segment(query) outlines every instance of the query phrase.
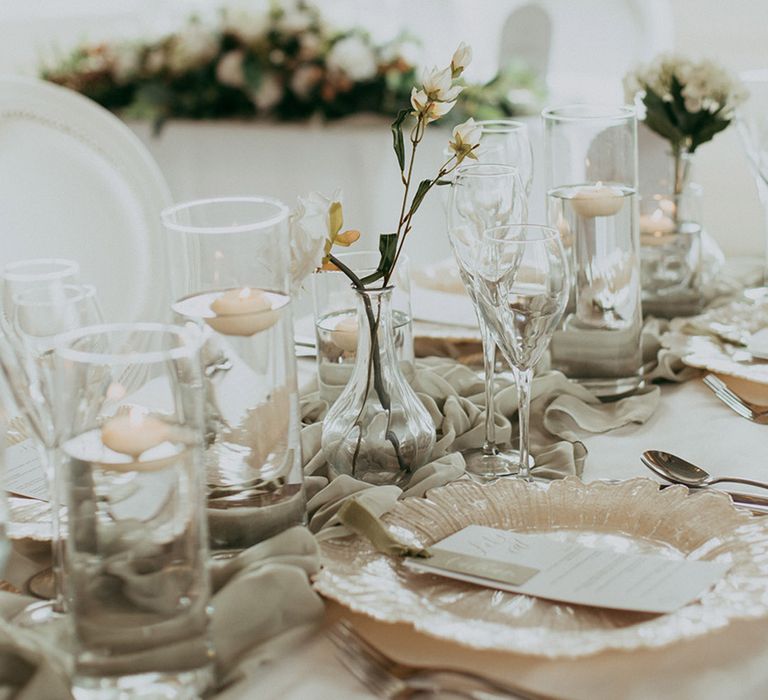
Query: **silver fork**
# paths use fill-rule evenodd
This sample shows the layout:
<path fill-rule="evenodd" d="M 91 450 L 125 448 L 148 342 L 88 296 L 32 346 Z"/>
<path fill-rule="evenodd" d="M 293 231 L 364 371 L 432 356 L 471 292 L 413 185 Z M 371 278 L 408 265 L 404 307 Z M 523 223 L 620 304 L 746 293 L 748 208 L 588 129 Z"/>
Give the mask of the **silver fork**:
<path fill-rule="evenodd" d="M 391 659 L 362 638 L 348 622 L 341 621 L 328 630 L 328 637 L 337 649 L 337 657 L 358 680 L 377 697 L 395 700 L 409 698 L 422 693 L 430 694 L 441 697 L 447 694 L 477 700 L 484 698 L 510 698 L 520 700 L 556 700 L 555 698 L 498 682 L 470 672 L 446 668 L 420 668 L 408 666 Z"/>
<path fill-rule="evenodd" d="M 743 417 L 758 424 L 768 424 L 768 409 L 758 409 L 753 405 L 743 399 L 736 394 L 721 380 L 713 374 L 707 374 L 704 379 L 705 385 L 713 391 L 716 397 L 738 414 Z"/>

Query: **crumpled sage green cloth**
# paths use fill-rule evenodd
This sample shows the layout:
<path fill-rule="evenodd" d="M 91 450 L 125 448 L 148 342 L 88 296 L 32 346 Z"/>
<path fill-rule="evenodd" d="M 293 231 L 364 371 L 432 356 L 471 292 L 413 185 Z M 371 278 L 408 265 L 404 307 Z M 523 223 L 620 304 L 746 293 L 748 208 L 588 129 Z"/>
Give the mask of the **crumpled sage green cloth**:
<path fill-rule="evenodd" d="M 245 652 L 258 654 L 261 646 L 268 642 L 270 647 L 283 635 L 292 635 L 304 628 L 310 631 L 323 616 L 324 604 L 312 588 L 309 577 L 320 571 L 318 542 L 305 527 L 294 527 L 223 562 L 215 561 L 211 563 L 212 607 L 211 630 L 219 682 L 229 682 L 237 678 L 237 662 Z M 34 599 L 11 593 L 0 593 L 0 677 L 0 700 L 68 700 L 72 698 L 65 668 L 66 660 L 55 641 L 63 631 L 61 621 L 32 630 L 23 630 L 7 622 Z M 184 659 L 195 657 L 199 640 L 182 640 L 171 645 L 149 648 L 120 660 L 122 673 L 140 672 L 149 668 L 184 668 Z M 142 591 L 146 584 L 136 575 L 132 578 L 126 574 L 123 585 Z"/>

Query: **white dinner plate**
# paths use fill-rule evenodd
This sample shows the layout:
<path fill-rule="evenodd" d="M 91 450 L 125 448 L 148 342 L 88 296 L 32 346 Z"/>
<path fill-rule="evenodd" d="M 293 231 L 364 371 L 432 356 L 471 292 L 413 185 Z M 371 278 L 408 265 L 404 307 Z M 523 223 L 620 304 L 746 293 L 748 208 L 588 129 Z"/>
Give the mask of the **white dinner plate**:
<path fill-rule="evenodd" d="M 139 139 L 118 118 L 90 100 L 70 90 L 35 79 L 0 76 L 0 225 L 2 232 L 0 267 L 11 261 L 34 257 L 65 257 L 79 261 L 82 281 L 95 285 L 106 321 L 160 320 L 169 314 L 165 286 L 164 244 L 159 212 L 170 202 L 170 193 L 159 169 Z"/>

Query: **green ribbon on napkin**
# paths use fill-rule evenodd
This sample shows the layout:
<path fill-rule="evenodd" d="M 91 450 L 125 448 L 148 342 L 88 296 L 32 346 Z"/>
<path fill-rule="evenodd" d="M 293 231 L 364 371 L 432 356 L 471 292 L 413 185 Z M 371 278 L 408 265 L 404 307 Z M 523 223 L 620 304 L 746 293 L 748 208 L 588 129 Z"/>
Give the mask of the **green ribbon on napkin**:
<path fill-rule="evenodd" d="M 390 556 L 427 558 L 433 555 L 426 549 L 412 546 L 402 542 L 392 535 L 381 520 L 356 499 L 349 499 L 341 507 L 338 512 L 338 517 L 345 526 L 354 533 L 367 539 L 380 552 Z"/>

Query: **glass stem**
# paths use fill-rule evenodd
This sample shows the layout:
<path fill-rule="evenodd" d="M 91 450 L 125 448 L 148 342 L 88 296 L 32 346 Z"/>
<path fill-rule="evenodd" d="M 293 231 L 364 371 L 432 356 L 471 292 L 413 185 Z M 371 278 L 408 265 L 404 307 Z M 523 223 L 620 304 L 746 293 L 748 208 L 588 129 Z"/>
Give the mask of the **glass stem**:
<path fill-rule="evenodd" d="M 52 542 L 51 546 L 52 566 L 54 581 L 54 589 L 53 608 L 55 612 L 63 613 L 67 611 L 66 597 L 64 593 L 65 555 L 66 542 L 62 535 L 61 515 L 61 499 L 62 487 L 60 475 L 60 469 L 56 469 L 56 450 L 46 446 L 44 453 L 46 475 L 48 483 L 51 514 Z"/>
<path fill-rule="evenodd" d="M 531 387 L 533 369 L 518 369 L 515 373 L 517 385 L 518 397 L 519 446 L 520 458 L 520 465 L 518 474 L 519 478 L 528 481 L 532 481 L 529 466 L 529 430 Z"/>
<path fill-rule="evenodd" d="M 483 446 L 483 453 L 489 456 L 497 454 L 495 427 L 495 412 L 494 389 L 496 346 L 485 322 L 479 315 L 479 324 L 482 338 L 485 385 L 485 401 L 486 405 L 485 422 L 485 440 Z"/>
<path fill-rule="evenodd" d="M 763 177 L 758 174 L 756 179 L 759 196 L 763 209 L 765 224 L 765 229 L 763 233 L 765 249 L 763 264 L 762 277 L 762 285 L 768 288 L 768 183 Z"/>

